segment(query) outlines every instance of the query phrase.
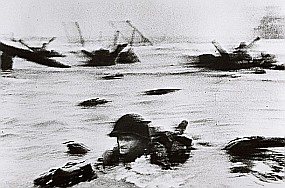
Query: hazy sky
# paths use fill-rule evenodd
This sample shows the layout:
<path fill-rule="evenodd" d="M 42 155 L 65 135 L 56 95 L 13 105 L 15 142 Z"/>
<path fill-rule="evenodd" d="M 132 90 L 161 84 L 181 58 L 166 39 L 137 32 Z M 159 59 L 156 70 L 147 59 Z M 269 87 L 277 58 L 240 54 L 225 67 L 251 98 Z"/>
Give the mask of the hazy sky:
<path fill-rule="evenodd" d="M 14 33 L 15 37 L 28 36 L 65 36 L 62 22 L 79 21 L 84 36 L 95 35 L 99 35 L 100 30 L 104 32 L 111 29 L 107 21 L 114 20 L 124 20 L 128 19 L 142 31 L 147 36 L 167 35 L 200 36 L 212 36 L 216 38 L 228 36 L 237 36 L 244 37 L 249 36 L 249 32 L 256 26 L 256 20 L 261 17 L 265 6 L 278 6 L 283 14 L 285 6 L 285 0 L 0 0 L 0 34 L 9 34 Z"/>

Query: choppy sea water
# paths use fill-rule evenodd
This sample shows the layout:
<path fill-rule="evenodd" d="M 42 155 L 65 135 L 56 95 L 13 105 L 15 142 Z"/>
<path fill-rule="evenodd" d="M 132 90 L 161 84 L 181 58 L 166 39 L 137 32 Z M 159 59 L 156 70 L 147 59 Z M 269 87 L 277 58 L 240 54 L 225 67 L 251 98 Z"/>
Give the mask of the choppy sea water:
<path fill-rule="evenodd" d="M 135 51 L 142 62 L 129 65 L 122 64 L 109 67 L 84 67 L 76 66 L 66 69 L 51 68 L 24 61 L 16 58 L 14 62 L 14 70 L 10 72 L 1 72 L 0 83 L 0 98 L 1 104 L 0 117 L 0 144 L 1 150 L 0 159 L 0 187 L 12 188 L 17 187 L 33 187 L 33 180 L 41 174 L 53 168 L 60 167 L 70 161 L 83 161 L 94 162 L 107 149 L 113 148 L 117 140 L 106 136 L 112 129 L 113 122 L 123 115 L 131 112 L 138 113 L 147 119 L 152 121 L 152 125 L 166 130 L 170 130 L 184 119 L 190 121 L 185 134 L 193 138 L 195 150 L 191 151 L 191 156 L 188 161 L 172 170 L 162 170 L 157 166 L 149 164 L 147 158 L 141 158 L 133 164 L 131 171 L 119 166 L 110 170 L 105 174 L 100 174 L 99 179 L 78 184 L 74 187 L 94 187 L 98 181 L 104 180 L 101 186 L 108 185 L 108 181 L 122 181 L 132 183 L 139 187 L 281 187 L 285 186 L 284 177 L 280 180 L 269 180 L 260 178 L 254 173 L 231 173 L 230 169 L 234 164 L 230 162 L 230 157 L 222 149 L 226 143 L 237 137 L 250 136 L 257 136 L 284 137 L 285 103 L 285 71 L 267 70 L 265 75 L 251 74 L 247 71 L 232 72 L 210 71 L 198 69 L 189 65 L 183 55 L 188 54 L 214 53 L 215 49 L 210 44 L 200 43 L 173 43 L 150 47 L 136 47 Z M 284 45 L 285 41 L 263 41 L 255 50 L 260 51 L 267 50 L 276 54 L 281 62 L 285 59 Z M 83 143 L 91 149 L 89 153 L 82 157 L 71 156 L 66 153 L 67 149 L 63 143 L 70 140 Z M 65 52 L 67 57 L 60 60 L 64 63 L 74 65 L 80 64 L 81 59 L 67 52 L 71 48 L 61 43 L 56 48 Z M 103 105 L 90 108 L 81 108 L 78 103 L 88 99 L 97 97 L 112 101 Z M 176 88 L 181 90 L 169 94 L 154 96 L 143 95 L 143 91 L 161 88 Z M 253 161 L 251 165 L 253 172 L 268 172 L 268 163 L 264 161 Z M 124 73 L 123 79 L 103 80 L 103 76 L 115 73 Z"/>

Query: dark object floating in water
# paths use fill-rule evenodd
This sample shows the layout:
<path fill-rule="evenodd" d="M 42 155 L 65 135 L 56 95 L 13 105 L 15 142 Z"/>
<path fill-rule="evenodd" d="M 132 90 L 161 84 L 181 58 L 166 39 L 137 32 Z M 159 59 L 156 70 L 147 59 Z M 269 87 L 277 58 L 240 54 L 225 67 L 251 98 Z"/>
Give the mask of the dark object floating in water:
<path fill-rule="evenodd" d="M 68 141 L 70 142 L 66 142 L 63 144 L 67 144 L 68 149 L 67 153 L 74 155 L 83 155 L 87 153 L 89 151 L 90 151 L 86 146 L 80 143 L 76 143 L 73 141 Z"/>
<path fill-rule="evenodd" d="M 208 142 L 200 142 L 196 143 L 196 144 L 207 147 L 212 147 L 212 144 Z"/>
<path fill-rule="evenodd" d="M 234 74 L 229 77 L 233 78 L 238 78 L 242 76 L 240 75 Z"/>
<path fill-rule="evenodd" d="M 79 106 L 83 106 L 87 107 L 94 106 L 107 103 L 112 101 L 108 101 L 104 99 L 94 98 L 96 99 L 92 99 L 84 101 L 80 103 L 79 102 Z"/>
<path fill-rule="evenodd" d="M 253 73 L 256 74 L 266 74 L 266 71 L 263 69 L 258 68 L 256 69 L 255 69 Z"/>
<path fill-rule="evenodd" d="M 154 90 L 150 90 L 143 92 L 147 95 L 161 95 L 177 91 L 182 90 L 180 89 L 158 89 Z"/>
<path fill-rule="evenodd" d="M 112 79 L 119 79 L 123 78 L 124 75 L 120 73 L 118 73 L 116 74 L 104 76 L 102 78 L 107 80 Z"/>
<path fill-rule="evenodd" d="M 96 173 L 94 172 L 90 163 L 88 164 L 82 162 L 80 163 L 73 163 L 69 162 L 64 166 L 60 168 L 54 169 L 52 169 L 48 172 L 40 175 L 40 177 L 34 180 L 34 184 L 35 186 L 44 187 L 69 187 L 77 184 L 81 182 L 90 181 L 97 178 L 98 177 Z"/>
<path fill-rule="evenodd" d="M 285 70 L 285 65 L 283 64 L 279 65 L 274 65 L 272 68 L 272 69 L 277 70 Z"/>
<path fill-rule="evenodd" d="M 267 138 L 259 136 L 254 136 L 250 137 L 238 138 L 231 141 L 224 147 L 224 150 L 227 150 L 227 152 L 233 155 L 243 156 L 245 155 L 249 155 L 257 151 L 262 148 L 277 147 L 285 147 L 285 138 L 271 137 Z"/>

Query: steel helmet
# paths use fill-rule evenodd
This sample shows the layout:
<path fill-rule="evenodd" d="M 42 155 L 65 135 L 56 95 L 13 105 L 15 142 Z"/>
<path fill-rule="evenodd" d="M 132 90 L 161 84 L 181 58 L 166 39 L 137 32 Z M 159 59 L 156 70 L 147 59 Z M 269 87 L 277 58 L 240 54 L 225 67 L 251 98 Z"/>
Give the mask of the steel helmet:
<path fill-rule="evenodd" d="M 144 138 L 149 139 L 149 129 L 148 124 L 152 121 L 145 121 L 142 116 L 141 116 L 137 114 L 128 114 L 124 115 L 115 122 L 114 128 L 110 134 L 108 135 L 111 137 L 116 137 L 123 134 L 129 134 L 138 136 Z"/>

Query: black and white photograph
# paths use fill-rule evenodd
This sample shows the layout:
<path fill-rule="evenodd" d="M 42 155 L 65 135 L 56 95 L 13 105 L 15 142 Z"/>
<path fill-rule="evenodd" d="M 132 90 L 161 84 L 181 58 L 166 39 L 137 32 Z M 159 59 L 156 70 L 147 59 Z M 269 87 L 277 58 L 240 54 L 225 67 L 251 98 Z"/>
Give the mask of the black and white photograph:
<path fill-rule="evenodd" d="M 285 0 L 85 0 L 0 0 L 0 172 L 0 188 L 38 188 L 55 187 L 94 188 L 280 188 L 285 186 Z"/>

